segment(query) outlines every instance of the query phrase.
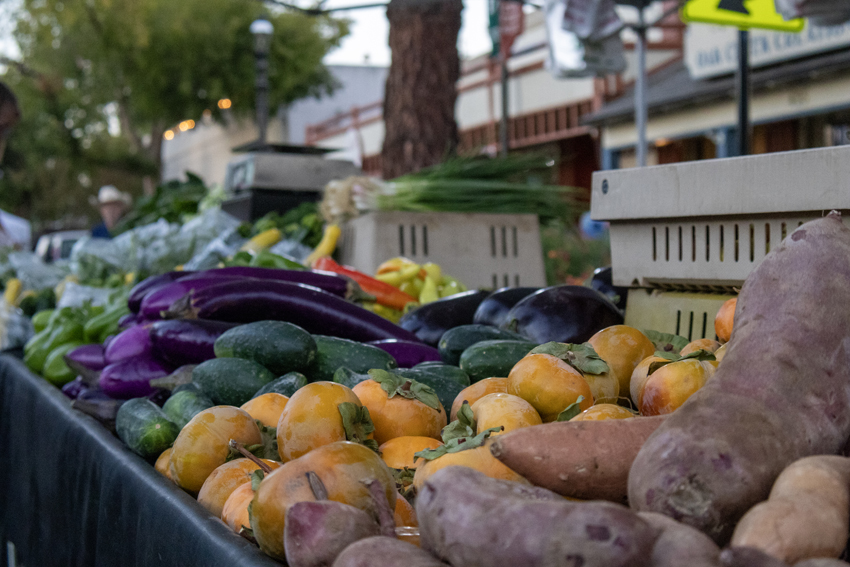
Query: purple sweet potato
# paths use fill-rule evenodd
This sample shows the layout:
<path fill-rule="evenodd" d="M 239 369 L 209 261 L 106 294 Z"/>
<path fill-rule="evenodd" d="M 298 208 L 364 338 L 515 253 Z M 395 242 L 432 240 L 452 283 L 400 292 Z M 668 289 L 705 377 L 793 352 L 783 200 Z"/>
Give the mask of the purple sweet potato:
<path fill-rule="evenodd" d="M 774 480 L 788 464 L 807 455 L 840 453 L 850 435 L 850 261 L 850 230 L 843 225 L 837 212 L 799 227 L 764 259 L 745 281 L 738 299 L 734 328 L 726 356 L 711 380 L 666 420 L 642 447 L 629 473 L 629 503 L 636 510 L 660 512 L 703 531 L 719 544 L 727 543 L 738 520 L 755 504 L 767 498 Z"/>
<path fill-rule="evenodd" d="M 788 567 L 788 564 L 765 553 L 757 549 L 748 547 L 731 547 L 723 550 L 720 554 L 720 565 L 723 567 Z"/>
<path fill-rule="evenodd" d="M 368 513 L 349 505 L 334 501 L 323 500 L 311 502 L 299 502 L 294 504 L 287 510 L 284 531 L 284 541 L 286 561 L 290 567 L 330 567 L 338 555 L 351 544 L 362 539 L 380 534 L 380 527 Z"/>
<path fill-rule="evenodd" d="M 661 514 L 650 512 L 640 512 L 639 516 L 662 532 L 656 541 L 652 551 L 651 562 L 651 567 L 718 567 L 719 563 L 720 548 L 707 536 L 698 530 L 678 522 Z"/>
<path fill-rule="evenodd" d="M 799 562 L 794 564 L 794 567 L 850 567 L 850 563 L 838 559 L 826 558 L 816 558 Z"/>
<path fill-rule="evenodd" d="M 447 567 L 447 565 L 416 546 L 387 536 L 377 536 L 361 540 L 347 547 L 337 558 L 332 565 L 336 567 Z"/>
<path fill-rule="evenodd" d="M 422 548 L 451 565 L 469 567 L 546 567 L 558 565 L 580 565 L 584 567 L 649 567 L 653 545 L 660 531 L 622 505 L 606 502 L 570 502 L 545 489 L 523 486 L 513 482 L 493 479 L 466 467 L 448 467 L 439 471 L 426 481 L 418 495 L 416 508 Z"/>

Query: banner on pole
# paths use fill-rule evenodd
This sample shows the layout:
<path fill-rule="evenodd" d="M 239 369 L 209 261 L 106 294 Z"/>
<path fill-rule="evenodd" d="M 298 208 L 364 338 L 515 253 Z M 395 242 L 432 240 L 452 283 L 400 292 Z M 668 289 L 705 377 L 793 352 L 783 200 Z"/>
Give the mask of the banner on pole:
<path fill-rule="evenodd" d="M 689 0 L 682 9 L 682 20 L 686 22 L 698 22 L 722 25 L 735 26 L 742 29 L 762 28 L 788 32 L 801 32 L 806 22 L 802 19 L 786 21 L 776 8 L 775 0 Z"/>

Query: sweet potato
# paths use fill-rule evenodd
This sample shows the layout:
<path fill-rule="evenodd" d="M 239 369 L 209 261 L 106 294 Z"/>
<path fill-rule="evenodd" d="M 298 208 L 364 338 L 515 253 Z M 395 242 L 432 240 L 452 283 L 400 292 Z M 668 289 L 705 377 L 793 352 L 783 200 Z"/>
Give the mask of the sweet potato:
<path fill-rule="evenodd" d="M 730 545 L 753 547 L 788 563 L 792 563 L 811 558 L 838 558 L 846 546 L 850 525 L 850 458 L 835 456 L 815 456 L 801 459 L 788 466 L 778 477 L 767 500 L 758 504 L 745 514 L 734 530 Z"/>
<path fill-rule="evenodd" d="M 626 503 L 628 474 L 632 463 L 642 445 L 664 420 L 664 416 L 618 420 L 556 422 L 520 429 L 495 438 L 490 447 L 492 454 L 510 468 L 534 484 L 569 497 L 587 500 L 597 499 Z"/>
<path fill-rule="evenodd" d="M 719 563 L 720 548 L 707 536 L 701 532 L 661 514 L 649 512 L 642 512 L 637 514 L 651 525 L 661 530 L 661 534 L 656 541 L 652 550 L 651 567 L 717 567 Z"/>
<path fill-rule="evenodd" d="M 414 545 L 387 536 L 377 536 L 361 540 L 349 546 L 339 555 L 332 567 L 448 567 L 443 563 Z"/>
<path fill-rule="evenodd" d="M 721 544 L 727 542 L 736 523 L 750 507 L 767 497 L 774 480 L 788 464 L 806 455 L 839 453 L 850 433 L 850 233 L 837 212 L 799 227 L 764 259 L 745 281 L 738 299 L 735 325 L 727 354 L 712 379 L 667 419 L 642 447 L 629 474 L 629 503 L 636 510 L 660 512 L 700 529 Z"/>
<path fill-rule="evenodd" d="M 490 478 L 466 467 L 451 467 L 439 471 L 425 483 L 418 495 L 416 507 L 422 548 L 451 565 L 469 567 L 546 567 L 558 565 L 591 567 L 648 566 L 653 544 L 660 532 L 624 506 L 606 502 L 570 502 L 548 490 Z"/>
<path fill-rule="evenodd" d="M 758 549 L 746 547 L 731 547 L 723 550 L 720 554 L 720 565 L 723 567 L 789 567 L 786 563 L 762 552 Z"/>
<path fill-rule="evenodd" d="M 802 561 L 795 564 L 794 567 L 850 567 L 850 563 L 838 559 L 826 558 L 816 558 Z"/>
<path fill-rule="evenodd" d="M 284 532 L 284 545 L 287 564 L 291 567 L 329 567 L 340 553 L 349 545 L 359 540 L 380 534 L 380 527 L 368 513 L 352 506 L 334 501 L 324 500 L 313 502 L 300 502 L 292 505 L 286 513 Z"/>

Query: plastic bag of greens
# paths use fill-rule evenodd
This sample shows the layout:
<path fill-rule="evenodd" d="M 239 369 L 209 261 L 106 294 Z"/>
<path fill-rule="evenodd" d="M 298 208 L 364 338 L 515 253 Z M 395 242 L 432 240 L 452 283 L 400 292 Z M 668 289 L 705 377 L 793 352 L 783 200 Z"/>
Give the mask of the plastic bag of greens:
<path fill-rule="evenodd" d="M 85 283 L 106 281 L 110 276 L 127 271 L 126 267 L 130 264 L 127 255 L 129 251 L 125 248 L 117 245 L 115 240 L 111 240 L 99 238 L 84 237 L 77 241 L 73 246 L 70 257 L 70 271 L 78 277 L 80 281 Z"/>
<path fill-rule="evenodd" d="M 312 251 L 310 247 L 300 242 L 294 240 L 284 239 L 279 242 L 270 248 L 269 247 L 269 252 L 292 259 L 303 264 Z"/>
<path fill-rule="evenodd" d="M 87 303 L 92 306 L 104 306 L 110 303 L 111 298 L 115 295 L 116 290 L 111 288 L 104 288 L 81 285 L 73 282 L 66 282 L 61 298 L 58 301 L 56 306 L 57 310 L 66 307 L 81 307 Z"/>
<path fill-rule="evenodd" d="M 229 231 L 238 228 L 242 222 L 219 208 L 211 208 L 185 224 L 180 228 L 180 238 L 194 241 L 194 248 L 192 252 L 192 256 L 199 254 L 212 242 Z"/>
<path fill-rule="evenodd" d="M 9 305 L 4 299 L 0 299 L 0 350 L 5 350 L 23 347 L 26 343 L 34 334 L 34 329 L 31 320 L 23 314 L 21 310 Z"/>
<path fill-rule="evenodd" d="M 184 264 L 184 270 L 201 270 L 215 268 L 220 263 L 237 253 L 242 246 L 248 239 L 244 237 L 239 233 L 238 228 L 233 228 L 226 231 L 219 237 L 210 242 L 197 254 Z"/>
<path fill-rule="evenodd" d="M 37 290 L 55 287 L 69 273 L 68 268 L 61 265 L 53 265 L 44 263 L 39 257 L 34 254 L 26 252 L 16 252 L 9 254 L 8 259 L 10 266 L 15 272 L 15 277 L 21 280 L 23 289 Z"/>

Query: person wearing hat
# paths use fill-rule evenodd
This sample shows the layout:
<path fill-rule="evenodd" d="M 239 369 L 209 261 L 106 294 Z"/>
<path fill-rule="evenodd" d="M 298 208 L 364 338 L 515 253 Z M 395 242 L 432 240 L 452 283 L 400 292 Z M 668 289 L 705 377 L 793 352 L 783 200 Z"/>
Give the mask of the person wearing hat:
<path fill-rule="evenodd" d="M 16 97 L 6 85 L 0 82 L 0 163 L 2 160 L 7 140 L 13 127 L 19 122 L 21 115 Z"/>
<path fill-rule="evenodd" d="M 132 198 L 126 193 L 120 191 L 115 187 L 111 185 L 100 187 L 97 197 L 90 197 L 89 200 L 91 204 L 99 209 L 102 221 L 92 229 L 92 236 L 96 238 L 111 238 L 110 231 L 127 211 L 132 203 Z"/>

